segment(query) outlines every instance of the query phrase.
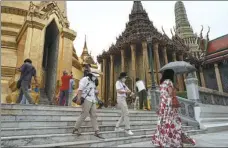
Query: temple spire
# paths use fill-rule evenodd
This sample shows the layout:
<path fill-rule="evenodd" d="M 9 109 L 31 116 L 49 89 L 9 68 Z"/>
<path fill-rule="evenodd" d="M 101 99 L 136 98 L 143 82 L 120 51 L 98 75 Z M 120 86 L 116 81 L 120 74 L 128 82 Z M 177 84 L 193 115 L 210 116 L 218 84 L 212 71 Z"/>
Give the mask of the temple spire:
<path fill-rule="evenodd" d="M 85 40 L 84 44 L 83 51 L 88 51 L 86 39 L 86 34 L 85 36 Z"/>
<path fill-rule="evenodd" d="M 194 36 L 193 31 L 190 24 L 187 16 L 185 7 L 183 2 L 181 1 L 177 1 L 175 5 L 175 14 L 176 30 L 178 35 L 182 38 L 188 38 Z"/>
<path fill-rule="evenodd" d="M 84 57 L 88 57 L 89 55 L 87 45 L 86 39 L 86 35 L 85 34 L 85 39 L 82 55 L 81 53 L 81 58 L 84 59 Z"/>
<path fill-rule="evenodd" d="M 143 12 L 144 11 L 141 1 L 134 1 L 133 7 L 131 13 L 131 14 Z"/>

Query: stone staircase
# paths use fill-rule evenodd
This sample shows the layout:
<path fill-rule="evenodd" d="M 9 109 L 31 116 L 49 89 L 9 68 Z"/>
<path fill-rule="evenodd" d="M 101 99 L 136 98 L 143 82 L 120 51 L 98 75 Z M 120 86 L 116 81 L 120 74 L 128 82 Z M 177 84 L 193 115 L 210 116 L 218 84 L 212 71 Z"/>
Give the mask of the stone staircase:
<path fill-rule="evenodd" d="M 134 134 L 133 136 L 129 136 L 124 133 L 126 132 L 114 132 L 115 125 L 119 117 L 119 110 L 106 109 L 102 109 L 97 111 L 98 118 L 98 122 L 100 126 L 101 134 L 106 139 L 100 139 L 94 136 L 89 117 L 86 120 L 82 125 L 81 130 L 82 134 L 81 136 L 73 135 L 72 133 L 73 127 L 77 118 L 80 114 L 81 108 L 66 107 L 52 106 L 44 106 L 22 105 L 2 104 L 1 108 L 1 147 L 116 147 L 119 145 L 141 142 L 146 141 L 151 141 L 151 136 L 155 130 L 157 119 L 155 112 L 149 111 L 136 111 L 130 110 L 131 127 Z M 191 135 L 202 133 L 203 131 L 191 126 L 183 126 L 183 129 Z"/>

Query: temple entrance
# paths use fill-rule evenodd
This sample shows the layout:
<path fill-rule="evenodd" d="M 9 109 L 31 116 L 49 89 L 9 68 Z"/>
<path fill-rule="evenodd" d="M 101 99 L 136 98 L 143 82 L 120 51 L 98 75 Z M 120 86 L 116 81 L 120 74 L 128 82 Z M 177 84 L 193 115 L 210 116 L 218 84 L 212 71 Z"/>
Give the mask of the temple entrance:
<path fill-rule="evenodd" d="M 51 101 L 55 94 L 56 83 L 57 73 L 57 64 L 58 58 L 59 40 L 59 31 L 55 21 L 54 20 L 47 26 L 45 34 L 45 39 L 44 48 L 42 65 L 43 75 L 43 82 L 44 86 L 42 91 L 41 89 L 41 94 L 40 103 L 43 104 L 51 103 Z"/>

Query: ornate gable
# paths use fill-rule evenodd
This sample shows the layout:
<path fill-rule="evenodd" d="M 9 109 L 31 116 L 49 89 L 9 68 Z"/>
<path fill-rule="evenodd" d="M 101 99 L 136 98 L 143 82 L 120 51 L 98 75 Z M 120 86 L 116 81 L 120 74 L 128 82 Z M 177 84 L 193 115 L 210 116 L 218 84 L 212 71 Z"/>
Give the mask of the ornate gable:
<path fill-rule="evenodd" d="M 54 14 L 58 17 L 59 21 L 59 22 L 63 27 L 68 28 L 69 28 L 69 23 L 65 16 L 63 14 L 55 1 L 45 1 L 40 3 L 40 5 L 35 5 L 31 0 L 30 5 L 28 12 L 28 16 L 39 17 L 37 18 L 44 19 L 42 20 L 48 19 L 51 14 L 56 13 Z"/>

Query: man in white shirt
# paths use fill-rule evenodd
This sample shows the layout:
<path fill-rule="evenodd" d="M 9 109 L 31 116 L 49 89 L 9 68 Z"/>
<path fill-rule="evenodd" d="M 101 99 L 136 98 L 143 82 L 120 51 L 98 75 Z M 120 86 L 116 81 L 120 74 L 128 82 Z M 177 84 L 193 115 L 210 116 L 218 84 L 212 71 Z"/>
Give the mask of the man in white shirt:
<path fill-rule="evenodd" d="M 136 91 L 139 97 L 139 102 L 140 106 L 139 104 L 141 111 L 143 108 L 143 104 L 144 102 L 145 109 L 150 110 L 148 109 L 147 98 L 147 93 L 145 85 L 143 81 L 138 78 L 136 78 L 136 86 L 135 84 L 136 88 Z"/>
<path fill-rule="evenodd" d="M 94 73 L 88 73 L 87 76 L 82 78 L 79 83 L 78 94 L 77 104 L 80 104 L 81 100 L 81 97 L 85 98 L 84 102 L 82 105 L 82 112 L 78 119 L 77 120 L 73 131 L 73 135 L 75 132 L 77 135 L 81 135 L 78 129 L 80 128 L 81 124 L 85 121 L 86 117 L 90 115 L 91 122 L 93 127 L 95 131 L 95 136 L 102 139 L 104 138 L 100 136 L 99 131 L 97 120 L 96 109 L 96 102 L 95 91 L 96 87 L 95 84 L 96 76 L 98 76 Z"/>
<path fill-rule="evenodd" d="M 127 104 L 126 100 L 127 94 L 128 94 L 132 93 L 128 87 L 127 87 L 125 83 L 127 76 L 128 75 L 124 72 L 123 72 L 121 73 L 120 74 L 119 79 L 116 83 L 117 97 L 117 104 L 118 106 L 121 110 L 121 116 L 118 121 L 115 128 L 115 131 L 123 131 L 123 129 L 119 128 L 120 124 L 124 121 L 125 125 L 125 132 L 129 135 L 133 135 L 132 131 L 130 130 L 129 113 Z"/>

